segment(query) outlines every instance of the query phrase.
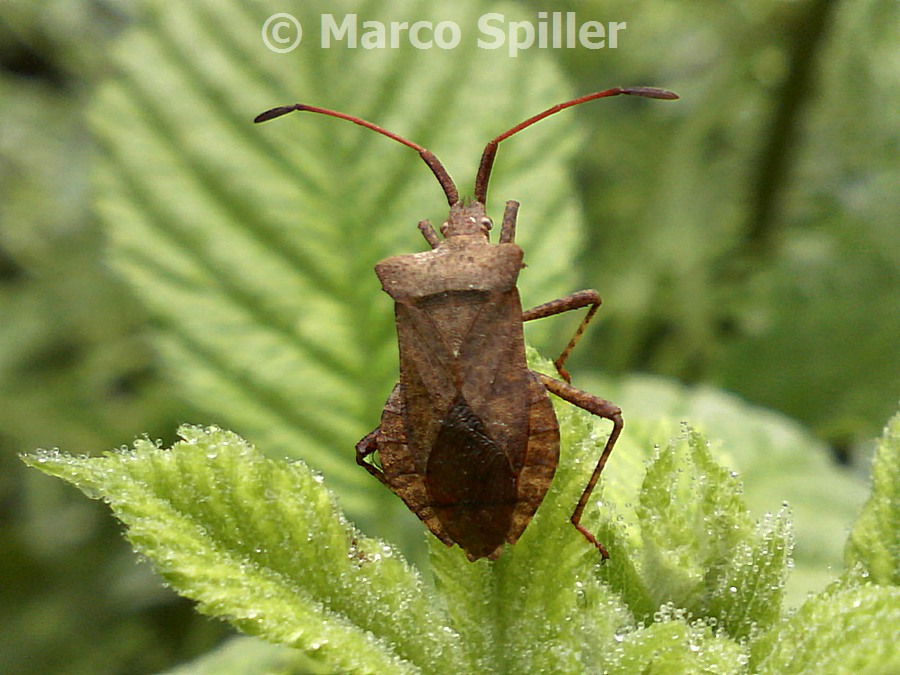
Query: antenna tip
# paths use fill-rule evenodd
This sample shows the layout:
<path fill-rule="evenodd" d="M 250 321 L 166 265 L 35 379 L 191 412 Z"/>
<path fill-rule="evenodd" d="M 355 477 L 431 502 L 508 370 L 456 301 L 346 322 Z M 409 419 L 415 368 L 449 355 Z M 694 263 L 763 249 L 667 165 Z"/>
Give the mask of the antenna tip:
<path fill-rule="evenodd" d="M 626 88 L 622 90 L 623 94 L 652 98 L 668 100 L 676 100 L 680 98 L 676 93 L 663 89 L 652 87 L 635 87 L 633 88 Z"/>
<path fill-rule="evenodd" d="M 254 123 L 259 123 L 271 120 L 296 110 L 302 110 L 305 108 L 300 104 L 295 104 L 293 105 L 276 107 L 259 114 L 254 119 Z"/>

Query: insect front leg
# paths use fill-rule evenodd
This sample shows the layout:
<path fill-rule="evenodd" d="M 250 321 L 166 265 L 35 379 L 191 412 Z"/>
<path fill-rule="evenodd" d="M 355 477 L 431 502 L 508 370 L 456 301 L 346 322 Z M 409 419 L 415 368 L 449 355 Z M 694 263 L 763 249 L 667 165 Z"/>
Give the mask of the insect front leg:
<path fill-rule="evenodd" d="M 515 234 L 518 211 L 520 204 L 513 200 L 508 200 L 506 205 L 502 222 L 499 243 L 513 243 L 515 239 Z"/>
<path fill-rule="evenodd" d="M 380 468 L 366 459 L 378 451 L 378 438 L 381 431 L 380 426 L 368 434 L 359 441 L 356 446 L 356 460 L 358 465 L 364 468 L 373 476 L 387 486 L 390 487 L 384 474 Z"/>
<path fill-rule="evenodd" d="M 571 377 L 564 365 L 573 349 L 581 337 L 589 323 L 601 305 L 602 301 L 597 291 L 590 289 L 576 292 L 566 296 L 537 306 L 524 312 L 522 316 L 523 322 L 551 316 L 572 310 L 589 307 L 588 311 L 568 344 L 554 363 L 557 370 L 566 383 L 571 383 Z"/>
<path fill-rule="evenodd" d="M 609 401 L 598 397 L 553 378 L 537 373 L 537 375 L 547 390 L 565 400 L 599 417 L 610 420 L 613 424 L 613 428 L 591 476 L 571 516 L 571 522 L 600 552 L 604 560 L 609 558 L 607 551 L 585 527 L 580 524 L 582 515 L 623 427 L 623 421 L 620 408 Z"/>
<path fill-rule="evenodd" d="M 418 228 L 433 250 L 440 245 L 441 241 L 433 227 L 430 221 L 428 219 L 419 221 Z"/>
<path fill-rule="evenodd" d="M 396 384 L 392 390 L 383 409 L 381 423 L 378 427 L 361 439 L 355 447 L 357 464 L 365 469 L 393 492 L 397 493 L 397 487 L 392 481 L 393 475 L 386 463 L 390 458 L 385 456 L 385 452 L 390 454 L 391 449 L 399 445 L 405 448 L 406 439 L 403 430 L 403 408 L 400 384 Z M 374 453 L 379 453 L 378 462 L 373 461 Z"/>

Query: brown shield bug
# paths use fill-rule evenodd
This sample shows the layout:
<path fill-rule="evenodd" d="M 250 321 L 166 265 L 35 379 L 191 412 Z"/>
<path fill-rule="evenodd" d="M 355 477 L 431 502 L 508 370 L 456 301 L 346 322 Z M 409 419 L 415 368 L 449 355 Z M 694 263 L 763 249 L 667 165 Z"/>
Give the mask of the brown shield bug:
<path fill-rule="evenodd" d="M 442 240 L 428 221 L 421 221 L 418 227 L 433 250 L 387 258 L 374 267 L 385 291 L 394 299 L 400 356 L 400 379 L 386 402 L 379 427 L 356 444 L 357 462 L 401 498 L 444 544 L 461 546 L 470 560 L 498 557 L 504 544 L 517 542 L 548 490 L 559 460 L 560 434 L 548 392 L 613 423 L 613 428 L 593 472 L 571 516 L 571 523 L 608 559 L 606 549 L 580 524 L 582 514 L 623 426 L 620 407 L 572 386 L 564 363 L 602 302 L 596 290 L 580 291 L 523 312 L 516 285 L 524 253 L 514 242 L 518 202 L 507 201 L 497 245 L 488 242 L 492 222 L 485 210 L 488 183 L 499 142 L 563 109 L 599 98 L 626 95 L 663 99 L 678 99 L 674 93 L 656 88 L 614 88 L 563 102 L 516 125 L 487 144 L 476 177 L 473 201 L 461 201 L 455 184 L 441 163 L 429 150 L 359 117 L 302 104 L 273 108 L 254 119 L 260 123 L 294 111 L 308 111 L 347 120 L 384 135 L 417 151 L 439 181 L 450 206 L 449 218 L 441 227 Z M 589 309 L 570 341 L 555 362 L 561 380 L 527 369 L 522 323 L 585 307 Z"/>

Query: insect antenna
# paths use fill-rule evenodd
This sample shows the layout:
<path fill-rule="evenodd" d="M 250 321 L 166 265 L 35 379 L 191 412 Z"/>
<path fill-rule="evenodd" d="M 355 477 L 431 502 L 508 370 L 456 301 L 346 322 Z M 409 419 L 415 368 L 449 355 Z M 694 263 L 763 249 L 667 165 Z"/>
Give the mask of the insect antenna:
<path fill-rule="evenodd" d="M 678 99 L 677 94 L 666 90 L 648 87 L 636 87 L 632 88 L 614 88 L 582 96 L 556 105 L 523 121 L 492 140 L 486 146 L 482 156 L 475 182 L 474 193 L 474 199 L 482 204 L 486 204 L 487 189 L 493 164 L 495 159 L 499 143 L 509 137 L 551 115 L 570 107 L 596 99 L 620 95 L 628 95 L 670 100 Z"/>
<path fill-rule="evenodd" d="M 421 146 L 375 124 L 361 118 L 351 115 L 328 109 L 297 103 L 297 104 L 277 107 L 264 112 L 256 116 L 254 122 L 259 123 L 274 119 L 294 111 L 308 111 L 346 120 L 374 131 L 416 150 L 440 183 L 450 206 L 454 205 L 459 202 L 458 190 L 446 169 L 432 152 Z"/>

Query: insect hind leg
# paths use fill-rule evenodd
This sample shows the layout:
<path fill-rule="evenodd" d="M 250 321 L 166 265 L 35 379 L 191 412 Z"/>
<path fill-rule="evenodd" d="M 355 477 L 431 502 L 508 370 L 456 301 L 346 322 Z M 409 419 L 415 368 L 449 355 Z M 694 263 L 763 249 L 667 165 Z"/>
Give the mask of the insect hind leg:
<path fill-rule="evenodd" d="M 589 480 L 582 493 L 570 519 L 575 528 L 599 550 L 604 560 L 608 559 L 609 555 L 603 545 L 599 543 L 594 535 L 581 525 L 581 518 L 593 491 L 624 426 L 620 408 L 611 402 L 578 389 L 568 384 L 539 373 L 538 377 L 547 390 L 565 400 L 599 417 L 610 420 L 613 424 L 613 428 Z"/>

